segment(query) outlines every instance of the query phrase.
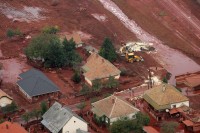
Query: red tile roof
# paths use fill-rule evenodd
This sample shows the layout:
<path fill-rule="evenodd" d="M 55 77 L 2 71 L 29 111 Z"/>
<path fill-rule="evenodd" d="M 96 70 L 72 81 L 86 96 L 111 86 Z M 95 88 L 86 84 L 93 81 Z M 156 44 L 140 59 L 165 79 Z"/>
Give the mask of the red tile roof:
<path fill-rule="evenodd" d="M 157 130 L 150 126 L 144 126 L 143 129 L 146 133 L 159 133 Z"/>
<path fill-rule="evenodd" d="M 26 130 L 17 123 L 13 123 L 6 121 L 1 124 L 0 125 L 0 133 L 28 133 Z"/>

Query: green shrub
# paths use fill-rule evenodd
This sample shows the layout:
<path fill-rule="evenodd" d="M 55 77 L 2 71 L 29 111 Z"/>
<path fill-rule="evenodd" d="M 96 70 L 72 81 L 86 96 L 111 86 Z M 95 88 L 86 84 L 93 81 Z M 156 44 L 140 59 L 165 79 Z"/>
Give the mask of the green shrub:
<path fill-rule="evenodd" d="M 55 34 L 59 31 L 59 27 L 57 26 L 47 26 L 42 29 L 42 33 L 49 34 Z"/>

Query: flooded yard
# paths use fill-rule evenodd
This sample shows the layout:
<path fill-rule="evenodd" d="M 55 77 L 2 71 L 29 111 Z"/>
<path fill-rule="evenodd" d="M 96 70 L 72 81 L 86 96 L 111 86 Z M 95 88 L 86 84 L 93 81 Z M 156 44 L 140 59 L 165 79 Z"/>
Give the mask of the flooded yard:
<path fill-rule="evenodd" d="M 146 43 L 153 43 L 153 46 L 156 50 L 156 52 L 149 54 L 156 60 L 168 71 L 172 74 L 172 76 L 169 82 L 175 85 L 175 76 L 181 74 L 189 72 L 193 72 L 198 71 L 200 70 L 200 66 L 198 64 L 182 53 L 163 44 L 163 42 L 157 38 L 155 36 L 151 35 L 136 24 L 134 20 L 129 19 L 123 12 L 115 3 L 110 0 L 99 0 L 104 7 L 105 8 L 116 16 L 123 24 L 123 25 L 133 33 L 135 34 L 137 38 Z"/>

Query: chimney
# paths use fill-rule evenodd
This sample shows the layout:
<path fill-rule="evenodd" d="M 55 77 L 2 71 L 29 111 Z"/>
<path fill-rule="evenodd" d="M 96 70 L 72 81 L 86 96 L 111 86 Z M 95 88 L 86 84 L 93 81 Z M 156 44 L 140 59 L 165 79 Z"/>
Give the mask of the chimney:
<path fill-rule="evenodd" d="M 104 59 L 102 59 L 102 63 L 104 63 Z"/>
<path fill-rule="evenodd" d="M 116 103 L 115 102 L 115 99 L 113 97 L 112 99 L 112 104 Z"/>
<path fill-rule="evenodd" d="M 166 89 L 166 84 L 163 84 L 162 89 L 163 93 Z"/>

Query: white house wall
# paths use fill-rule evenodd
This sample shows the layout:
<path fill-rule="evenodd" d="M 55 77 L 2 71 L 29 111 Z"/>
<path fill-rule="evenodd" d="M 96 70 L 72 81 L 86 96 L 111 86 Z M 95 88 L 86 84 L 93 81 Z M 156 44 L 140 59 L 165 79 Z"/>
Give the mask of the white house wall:
<path fill-rule="evenodd" d="M 176 106 L 176 108 L 181 107 L 183 105 L 190 107 L 189 106 L 189 101 L 184 101 L 186 102 L 175 103 L 171 104 L 171 110 L 174 106 L 175 104 Z"/>
<path fill-rule="evenodd" d="M 86 123 L 79 119 L 73 116 L 66 124 L 63 128 L 62 133 L 76 133 L 76 130 L 80 128 L 80 129 L 84 131 L 88 131 L 88 127 L 87 123 Z"/>
<path fill-rule="evenodd" d="M 126 117 L 130 119 L 135 119 L 136 117 L 135 118 L 136 113 L 134 113 L 124 116 L 123 117 Z M 111 124 L 121 118 L 123 118 L 121 117 L 118 117 L 110 119 L 110 124 Z M 133 118 L 133 116 L 134 116 L 134 117 Z"/>

